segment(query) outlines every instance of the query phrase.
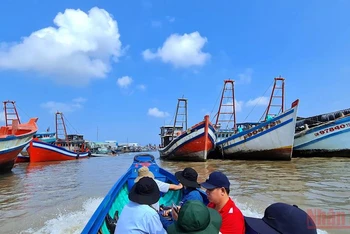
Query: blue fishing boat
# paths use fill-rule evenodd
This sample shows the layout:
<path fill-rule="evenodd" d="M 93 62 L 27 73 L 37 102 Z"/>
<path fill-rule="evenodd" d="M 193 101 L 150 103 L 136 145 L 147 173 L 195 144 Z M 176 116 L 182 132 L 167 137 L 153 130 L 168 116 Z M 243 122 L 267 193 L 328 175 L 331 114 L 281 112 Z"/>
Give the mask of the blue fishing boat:
<path fill-rule="evenodd" d="M 153 155 L 149 154 L 140 154 L 135 156 L 132 164 L 127 171 L 114 185 L 103 200 L 90 219 L 83 230 L 81 234 L 90 234 L 103 233 L 101 234 L 111 233 L 115 226 L 113 226 L 117 220 L 118 215 L 120 215 L 124 206 L 129 202 L 128 196 L 129 192 L 134 184 L 134 180 L 138 175 L 138 169 L 146 165 L 153 174 L 154 174 L 155 178 L 161 181 L 169 183 L 178 184 L 179 182 L 173 174 L 159 167 L 156 163 Z M 182 190 L 173 191 L 175 190 L 169 190 L 166 194 L 162 194 L 159 203 L 165 206 L 171 206 L 173 203 L 178 204 L 182 198 Z M 204 201 L 207 205 L 208 201 L 206 194 L 200 190 Z"/>

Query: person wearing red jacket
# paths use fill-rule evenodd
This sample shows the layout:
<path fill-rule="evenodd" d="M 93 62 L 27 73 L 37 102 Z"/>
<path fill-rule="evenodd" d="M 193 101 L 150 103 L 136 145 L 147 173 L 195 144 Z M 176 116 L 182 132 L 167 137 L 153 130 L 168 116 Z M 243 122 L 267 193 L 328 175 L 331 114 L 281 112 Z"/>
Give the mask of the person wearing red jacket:
<path fill-rule="evenodd" d="M 220 230 L 222 234 L 245 234 L 245 222 L 244 217 L 242 213 L 239 208 L 235 205 L 234 201 L 230 198 L 229 194 L 230 188 L 230 183 L 226 175 L 220 172 L 216 171 L 210 174 L 208 179 L 205 182 L 201 183 L 201 186 L 206 189 L 206 193 L 209 201 L 208 207 L 212 208 L 218 211 L 222 218 L 222 224 Z"/>

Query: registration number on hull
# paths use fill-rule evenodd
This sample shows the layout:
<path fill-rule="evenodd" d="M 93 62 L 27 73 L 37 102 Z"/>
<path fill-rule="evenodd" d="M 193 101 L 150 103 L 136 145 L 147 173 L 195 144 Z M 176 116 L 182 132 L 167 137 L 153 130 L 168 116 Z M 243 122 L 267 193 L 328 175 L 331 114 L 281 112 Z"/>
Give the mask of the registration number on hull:
<path fill-rule="evenodd" d="M 262 132 L 267 130 L 271 128 L 277 126 L 275 125 L 281 124 L 281 120 L 278 120 L 274 121 L 260 128 L 248 133 L 245 136 L 244 134 L 244 139 L 246 139 L 255 135 Z"/>
<path fill-rule="evenodd" d="M 342 129 L 350 127 L 350 123 L 345 123 L 347 124 L 342 124 L 332 127 L 327 128 L 319 131 L 313 134 L 317 137 L 321 135 L 322 135 L 333 132 L 338 131 Z"/>

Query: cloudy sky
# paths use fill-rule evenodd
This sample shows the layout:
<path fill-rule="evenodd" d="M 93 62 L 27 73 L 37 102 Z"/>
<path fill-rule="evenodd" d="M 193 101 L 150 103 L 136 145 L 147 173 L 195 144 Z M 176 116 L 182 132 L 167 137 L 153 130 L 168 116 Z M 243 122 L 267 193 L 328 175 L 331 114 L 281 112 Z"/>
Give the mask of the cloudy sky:
<path fill-rule="evenodd" d="M 116 140 L 120 142 L 159 143 L 159 126 L 172 122 L 178 98 L 183 96 L 188 98 L 189 126 L 201 121 L 206 113 L 213 117 L 218 108 L 218 99 L 225 79 L 234 79 L 237 116 L 237 122 L 259 120 L 267 105 L 274 77 L 281 75 L 286 79 L 286 104 L 288 108 L 295 99 L 300 98 L 299 116 L 307 116 L 349 107 L 348 88 L 350 84 L 350 1 L 340 0 L 296 0 L 292 1 L 270 0 L 228 1 L 178 0 L 148 1 L 65 0 L 59 1 L 29 0 L 4 0 L 0 8 L 0 77 L 0 100 L 16 100 L 22 121 L 26 121 L 31 116 L 38 116 L 40 130 L 45 131 L 49 126 L 54 130 L 54 112 L 63 111 L 68 121 L 67 126 L 70 133 L 77 131 L 90 140 L 97 140 L 97 127 L 100 140 Z M 0 113 L 0 125 L 3 124 L 3 113 Z"/>

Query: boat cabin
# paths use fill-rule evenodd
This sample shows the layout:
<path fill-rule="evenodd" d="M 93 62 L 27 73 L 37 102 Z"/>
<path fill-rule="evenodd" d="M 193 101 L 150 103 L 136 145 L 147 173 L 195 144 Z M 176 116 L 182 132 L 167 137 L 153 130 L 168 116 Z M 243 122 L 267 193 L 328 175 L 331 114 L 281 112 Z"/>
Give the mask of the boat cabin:
<path fill-rule="evenodd" d="M 172 125 L 165 125 L 161 127 L 161 131 L 160 134 L 161 138 L 161 142 L 160 147 L 162 148 L 167 146 L 171 141 L 179 136 L 183 131 L 183 126 L 175 126 L 175 127 Z"/>

